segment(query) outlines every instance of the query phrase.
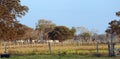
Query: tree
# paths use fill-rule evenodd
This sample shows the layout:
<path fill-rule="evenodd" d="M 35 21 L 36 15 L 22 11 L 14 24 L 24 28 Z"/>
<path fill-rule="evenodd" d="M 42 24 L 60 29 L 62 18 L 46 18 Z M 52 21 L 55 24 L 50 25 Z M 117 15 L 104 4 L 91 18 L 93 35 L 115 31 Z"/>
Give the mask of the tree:
<path fill-rule="evenodd" d="M 98 40 L 102 43 L 106 43 L 107 42 L 106 35 L 104 34 L 100 34 L 98 35 L 97 36 L 97 40 Z"/>
<path fill-rule="evenodd" d="M 49 36 L 48 37 L 52 40 L 59 40 L 61 42 L 65 40 L 70 39 L 74 37 L 74 35 L 72 35 L 76 32 L 73 32 L 68 28 L 64 26 L 56 26 L 53 31 L 49 32 L 48 34 Z"/>
<path fill-rule="evenodd" d="M 72 27 L 71 32 L 73 36 L 74 36 L 76 32 L 76 28 L 74 27 Z"/>
<path fill-rule="evenodd" d="M 113 40 L 115 36 L 119 36 L 120 38 L 120 19 L 119 21 L 115 20 L 114 20 L 110 22 L 109 21 L 109 26 L 107 30 L 106 29 L 107 37 L 109 37 L 108 33 L 109 34 L 112 36 L 110 36 L 111 38 L 110 42 L 109 40 L 108 43 L 109 55 L 110 56 L 114 56 L 114 45 Z M 118 11 L 117 13 L 116 11 L 116 16 L 120 16 L 120 11 Z"/>
<path fill-rule="evenodd" d="M 79 27 L 77 27 L 77 32 L 79 32 L 79 34 L 86 33 L 88 33 L 92 36 L 99 31 L 96 29 L 94 29 L 90 30 L 82 26 Z"/>
<path fill-rule="evenodd" d="M 27 6 L 23 6 L 20 4 L 20 0 L 0 0 L 0 36 L 1 40 L 9 40 L 14 39 L 20 37 L 24 34 L 24 29 L 22 24 L 21 24 L 17 21 L 17 17 L 21 17 L 25 15 L 25 14 L 28 10 L 28 7 Z"/>
<path fill-rule="evenodd" d="M 78 27 L 77 26 L 77 31 L 81 33 L 88 32 L 90 32 L 88 29 L 82 26 Z"/>
<path fill-rule="evenodd" d="M 83 41 L 87 42 L 89 40 L 91 35 L 89 34 L 91 33 L 85 32 L 83 33 L 81 33 L 80 36 L 82 37 Z"/>
<path fill-rule="evenodd" d="M 28 7 L 27 6 L 23 6 L 20 4 L 20 0 L 0 0 L 0 19 L 3 19 L 5 22 L 5 20 L 10 21 L 15 21 L 17 17 L 21 17 L 25 15 L 25 14 L 28 10 Z"/>
<path fill-rule="evenodd" d="M 36 32 L 34 31 L 35 30 L 29 27 L 24 25 L 25 30 L 23 31 L 25 32 L 23 37 L 21 38 L 24 39 L 30 39 L 30 38 L 34 39 L 35 38 L 32 38 L 36 36 Z M 35 34 L 33 35 L 30 34 Z"/>
<path fill-rule="evenodd" d="M 109 56 L 114 56 L 115 55 L 114 52 L 114 45 L 113 40 L 115 36 L 116 35 L 120 35 L 120 21 L 114 20 L 110 22 L 109 25 L 110 25 L 108 29 L 107 28 L 106 33 L 112 35 L 110 36 L 111 38 L 108 42 L 108 43 Z M 108 36 L 108 35 L 107 34 L 107 36 Z"/>
<path fill-rule="evenodd" d="M 1 21 L 0 23 L 0 28 L 1 26 L 0 31 L 0 40 L 5 40 L 6 41 L 11 40 L 20 39 L 23 35 L 24 37 L 25 31 L 26 30 L 24 26 L 24 25 L 21 24 L 16 22 L 17 23 L 13 23 L 15 24 L 14 27 L 2 27 L 5 26 Z"/>
<path fill-rule="evenodd" d="M 39 32 L 40 38 L 44 39 L 42 40 L 47 40 L 48 38 L 48 33 L 53 30 L 56 25 L 53 23 L 51 22 L 53 21 L 43 19 L 39 19 L 41 20 L 38 20 L 38 24 L 36 26 L 36 30 L 40 31 Z"/>
<path fill-rule="evenodd" d="M 106 32 L 111 34 L 112 33 L 117 33 L 115 34 L 120 35 L 120 21 L 114 20 L 110 22 L 109 21 L 109 26 L 107 30 L 106 31 Z"/>

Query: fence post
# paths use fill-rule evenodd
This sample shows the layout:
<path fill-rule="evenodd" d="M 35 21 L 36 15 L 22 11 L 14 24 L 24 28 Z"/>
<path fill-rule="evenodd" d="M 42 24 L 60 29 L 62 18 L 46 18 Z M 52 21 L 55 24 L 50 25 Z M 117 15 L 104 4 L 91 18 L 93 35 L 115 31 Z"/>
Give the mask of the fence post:
<path fill-rule="evenodd" d="M 49 41 L 48 44 L 50 55 L 52 54 L 51 45 Z"/>
<path fill-rule="evenodd" d="M 96 42 L 96 44 L 97 54 L 99 54 L 98 42 Z"/>
<path fill-rule="evenodd" d="M 7 42 L 5 42 L 4 45 L 4 53 L 7 54 L 8 54 L 8 49 Z"/>

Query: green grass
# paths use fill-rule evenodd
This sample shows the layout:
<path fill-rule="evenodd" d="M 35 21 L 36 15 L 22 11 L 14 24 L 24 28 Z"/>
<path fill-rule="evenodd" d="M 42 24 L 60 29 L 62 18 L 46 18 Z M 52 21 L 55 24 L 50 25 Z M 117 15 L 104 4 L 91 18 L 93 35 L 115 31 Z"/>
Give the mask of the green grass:
<path fill-rule="evenodd" d="M 63 55 L 30 55 L 16 56 L 12 56 L 9 58 L 0 58 L 3 59 L 120 59 L 120 57 L 101 57 L 89 56 L 75 55 L 67 55 L 61 54 Z"/>

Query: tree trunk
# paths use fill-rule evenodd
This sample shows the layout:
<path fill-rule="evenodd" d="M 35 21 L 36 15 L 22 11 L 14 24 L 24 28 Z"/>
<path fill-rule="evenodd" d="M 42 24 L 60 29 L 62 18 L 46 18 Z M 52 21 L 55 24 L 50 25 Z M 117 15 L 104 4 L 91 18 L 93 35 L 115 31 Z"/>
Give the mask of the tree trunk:
<path fill-rule="evenodd" d="M 111 56 L 110 49 L 110 43 L 108 41 L 108 55 Z"/>
<path fill-rule="evenodd" d="M 114 44 L 112 42 L 111 47 L 111 56 L 115 56 L 114 49 Z"/>

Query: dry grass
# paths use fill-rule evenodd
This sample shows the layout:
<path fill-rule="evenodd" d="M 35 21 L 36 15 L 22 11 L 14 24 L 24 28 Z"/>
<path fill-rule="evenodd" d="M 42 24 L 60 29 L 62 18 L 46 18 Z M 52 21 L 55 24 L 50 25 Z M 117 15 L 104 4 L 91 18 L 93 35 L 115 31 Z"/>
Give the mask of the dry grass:
<path fill-rule="evenodd" d="M 51 44 L 52 52 L 54 54 L 59 54 L 63 53 L 68 54 L 87 54 L 96 53 L 96 45 L 95 44 L 93 45 L 83 45 L 69 44 L 63 44 L 65 45 L 59 44 Z M 7 45 L 9 46 L 8 51 L 9 49 L 9 53 L 14 54 L 49 54 L 49 52 L 48 45 L 46 44 L 25 44 L 23 45 Z M 108 53 L 108 50 L 106 49 L 108 49 L 107 46 L 107 45 L 100 44 L 99 47 L 99 53 L 106 54 Z M 4 53 L 4 50 L 3 45 L 0 49 L 0 53 Z M 118 45 L 116 45 L 115 48 L 120 48 L 120 46 Z"/>

